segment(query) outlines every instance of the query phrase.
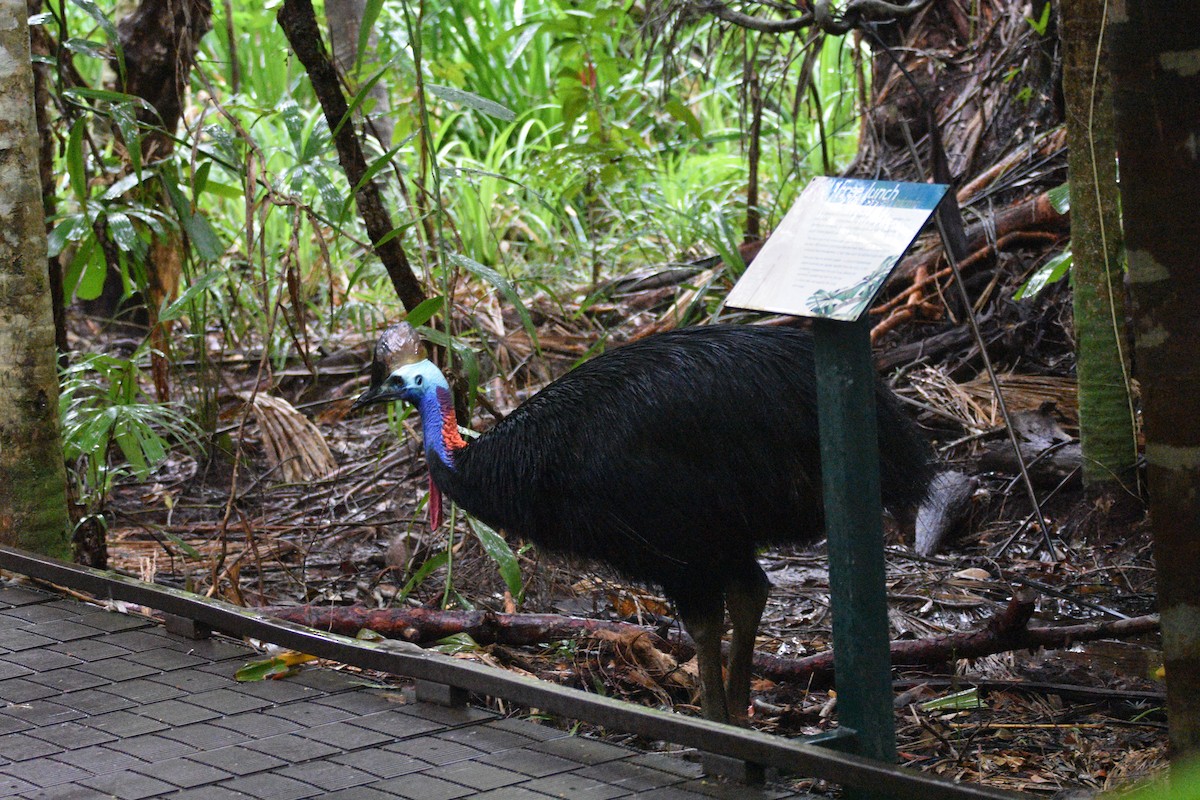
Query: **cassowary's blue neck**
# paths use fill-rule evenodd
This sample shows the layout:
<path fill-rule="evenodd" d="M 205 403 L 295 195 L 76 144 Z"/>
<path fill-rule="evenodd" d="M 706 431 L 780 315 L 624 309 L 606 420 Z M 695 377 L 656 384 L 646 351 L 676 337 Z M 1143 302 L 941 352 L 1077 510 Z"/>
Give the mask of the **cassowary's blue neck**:
<path fill-rule="evenodd" d="M 467 445 L 458 431 L 452 396 L 448 389 L 439 386 L 432 387 L 421 395 L 417 407 L 421 418 L 423 442 L 428 458 L 434 455 L 450 469 L 454 469 L 454 454 Z"/>

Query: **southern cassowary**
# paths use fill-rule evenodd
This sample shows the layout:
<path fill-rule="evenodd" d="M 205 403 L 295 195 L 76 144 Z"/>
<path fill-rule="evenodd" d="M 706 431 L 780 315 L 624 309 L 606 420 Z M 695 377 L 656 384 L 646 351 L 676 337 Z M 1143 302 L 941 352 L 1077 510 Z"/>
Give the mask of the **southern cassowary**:
<path fill-rule="evenodd" d="M 603 562 L 630 579 L 658 586 L 675 603 L 681 622 L 696 642 L 704 716 L 721 721 L 745 717 L 754 640 L 770 585 L 756 558 L 756 549 L 772 543 L 812 541 L 822 533 L 822 490 L 812 343 L 809 334 L 791 329 L 732 325 L 687 328 L 653 336 L 607 351 L 554 381 L 471 444 L 460 438 L 447 379 L 422 353 L 414 330 L 404 322 L 385 331 L 377 344 L 370 385 L 354 406 L 399 399 L 412 403 L 419 410 L 431 483 L 430 510 L 437 524 L 442 493 L 487 524 L 551 551 Z M 883 502 L 891 509 L 908 507 L 922 500 L 931 474 L 927 448 L 881 383 L 876 390 Z M 727 689 L 723 686 L 720 649 L 726 607 L 733 625 Z"/>

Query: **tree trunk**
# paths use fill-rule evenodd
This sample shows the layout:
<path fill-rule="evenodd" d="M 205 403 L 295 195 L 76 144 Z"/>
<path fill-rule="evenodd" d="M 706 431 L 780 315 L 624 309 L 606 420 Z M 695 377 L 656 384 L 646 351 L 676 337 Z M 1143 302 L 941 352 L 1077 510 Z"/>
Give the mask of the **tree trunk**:
<path fill-rule="evenodd" d="M 1126 243 L 1135 312 L 1135 359 L 1142 390 L 1146 460 L 1162 626 L 1170 744 L 1174 759 L 1200 754 L 1200 561 L 1200 343 L 1196 304 L 1200 294 L 1200 226 L 1197 222 L 1197 200 L 1200 196 L 1200 28 L 1195 24 L 1193 8 L 1162 0 L 1117 5 L 1112 20 L 1112 66 Z"/>
<path fill-rule="evenodd" d="M 338 131 L 334 139 L 340 162 L 351 186 L 360 186 L 354 198 L 377 255 L 383 264 L 404 307 L 410 311 L 427 298 L 401 246 L 400 238 L 393 235 L 394 227 L 378 186 L 374 180 L 363 180 L 367 173 L 366 160 L 352 126 L 339 124 L 348 112 L 348 105 L 338 83 L 335 71 L 322 41 L 311 0 L 285 0 L 277 14 L 277 19 L 296 55 L 306 69 L 331 131 Z"/>
<path fill-rule="evenodd" d="M 39 141 L 39 163 L 44 215 L 50 220 L 56 212 L 55 181 L 53 159 L 57 143 L 50 128 L 49 115 L 49 90 L 53 77 L 52 71 L 48 63 L 34 63 L 33 67 L 34 83 L 34 99 Z M 57 257 L 47 259 L 48 276 L 50 284 L 56 344 L 62 366 L 66 366 L 66 355 L 68 348 L 66 333 L 66 308 L 61 265 Z M 53 54 L 52 45 L 42 25 L 30 29 L 32 53 L 36 56 L 49 57 Z M 41 12 L 43 5 L 42 0 L 27 0 L 26 5 L 30 16 Z"/>
<path fill-rule="evenodd" d="M 183 100 L 198 43 L 211 28 L 212 6 L 210 0 L 142 0 L 135 10 L 119 22 L 118 31 L 125 58 L 126 76 L 124 91 L 147 100 L 154 110 L 139 110 L 139 121 L 152 127 L 141 136 L 140 155 L 143 162 L 162 159 L 174 152 L 174 134 L 181 118 Z M 182 268 L 183 241 L 177 230 L 171 229 L 162 237 L 155 237 L 146 259 L 145 316 L 150 329 L 152 375 L 158 401 L 170 401 L 169 377 L 170 323 L 157 320 L 158 309 L 177 294 Z M 168 194 L 157 181 L 139 190 L 150 206 L 169 206 Z M 120 274 L 110 270 L 108 280 L 121 280 Z"/>
<path fill-rule="evenodd" d="M 1064 0 L 1060 6 L 1063 52 L 1063 91 L 1065 103 L 1071 211 L 1073 301 L 1083 481 L 1091 493 L 1134 485 L 1137 454 L 1125 345 L 1124 261 L 1116 167 L 1116 148 L 1113 124 L 1111 76 L 1103 50 L 1105 0 Z"/>
<path fill-rule="evenodd" d="M 0 340 L 0 542 L 58 557 L 70 556 L 70 537 L 66 498 L 66 477 L 60 441 L 54 326 L 46 262 L 47 242 L 38 168 L 38 139 L 33 100 L 34 92 L 26 0 L 0 0 L 0 199 Z"/>
<path fill-rule="evenodd" d="M 141 155 L 145 161 L 157 160 L 174 151 L 173 135 L 181 116 L 184 92 L 199 41 L 211 28 L 211 0 L 141 0 L 137 8 L 119 22 L 118 31 L 124 54 L 126 78 L 123 90 L 146 100 L 153 108 L 153 112 L 143 109 L 138 112 L 138 120 L 159 130 L 149 130 L 141 136 Z"/>

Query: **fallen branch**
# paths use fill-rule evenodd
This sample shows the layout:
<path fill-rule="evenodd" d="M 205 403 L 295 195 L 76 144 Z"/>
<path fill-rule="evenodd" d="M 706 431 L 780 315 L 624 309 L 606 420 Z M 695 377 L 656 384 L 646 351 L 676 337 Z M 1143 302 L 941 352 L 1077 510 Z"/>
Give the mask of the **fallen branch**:
<path fill-rule="evenodd" d="M 1026 628 L 1034 609 L 1033 594 L 1023 592 L 1014 597 L 1006 608 L 979 630 L 953 633 L 924 639 L 892 642 L 890 648 L 892 666 L 913 666 L 941 664 L 960 659 L 974 659 L 998 653 L 1041 648 L 1061 648 L 1077 642 L 1111 638 L 1126 638 L 1159 630 L 1159 619 L 1157 614 L 1118 620 L 1058 627 Z M 764 677 L 781 682 L 799 682 L 814 686 L 829 685 L 833 677 L 833 651 L 828 651 L 802 659 L 786 659 L 756 653 L 755 667 Z"/>
<path fill-rule="evenodd" d="M 1020 692 L 1057 695 L 1065 699 L 1089 702 L 1144 704 L 1161 706 L 1165 704 L 1165 692 L 1161 689 L 1152 690 L 1122 689 L 1029 680 L 1009 680 L 972 677 L 967 679 L 957 676 L 925 676 L 917 679 L 901 679 L 893 682 L 893 690 L 904 692 L 921 686 L 929 689 L 964 688 L 969 686 L 986 691 L 1016 691 Z"/>
<path fill-rule="evenodd" d="M 1032 143 L 1017 146 L 1005 157 L 997 162 L 959 189 L 956 195 L 956 200 L 960 206 L 966 206 L 1000 177 L 1008 174 L 1023 162 L 1027 164 L 1049 156 L 1065 147 L 1066 125 L 1059 125 L 1053 129 L 1040 133 Z"/>
<path fill-rule="evenodd" d="M 525 646 L 568 639 L 593 636 L 602 631 L 621 634 L 636 633 L 649 639 L 657 649 L 687 659 L 693 655 L 691 645 L 672 643 L 647 628 L 633 624 L 551 614 L 506 614 L 487 611 L 448 611 L 420 608 L 371 609 L 360 606 L 337 607 L 323 606 L 304 606 L 261 608 L 263 613 L 280 619 L 347 636 L 355 636 L 364 628 L 391 639 L 400 639 L 417 644 L 430 644 L 450 636 L 466 634 L 482 645 L 494 644 Z"/>
<path fill-rule="evenodd" d="M 1059 213 L 1046 192 L 997 211 L 991 216 L 968 227 L 965 232 L 968 256 L 959 267 L 965 270 L 971 263 L 994 252 L 992 247 L 993 241 L 1000 250 L 1006 244 L 1018 241 L 1004 238 L 1015 233 L 1047 233 L 1064 234 L 1069 231 L 1069 215 Z M 942 246 L 937 243 L 913 254 L 902 261 L 888 281 L 889 286 L 893 287 L 911 280 L 923 266 L 930 273 L 936 272 L 938 263 L 943 259 Z"/>
<path fill-rule="evenodd" d="M 669 641 L 651 630 L 632 624 L 548 614 L 504 614 L 485 611 L 442 611 L 434 609 L 369 609 L 361 607 L 264 607 L 263 614 L 352 637 L 365 627 L 384 636 L 425 645 L 455 634 L 468 634 L 478 643 L 523 646 L 608 633 L 644 636 L 651 645 L 683 662 L 695 652 L 689 640 Z M 895 667 L 939 664 L 1022 649 L 1061 648 L 1077 642 L 1130 637 L 1159 630 L 1158 615 L 1058 627 L 1026 627 L 1034 611 L 1034 593 L 1021 591 L 1004 610 L 979 629 L 923 639 L 891 642 L 891 662 Z M 757 673 L 770 680 L 818 686 L 831 684 L 833 676 L 833 651 L 828 651 L 803 659 L 790 659 L 756 652 L 754 662 Z"/>

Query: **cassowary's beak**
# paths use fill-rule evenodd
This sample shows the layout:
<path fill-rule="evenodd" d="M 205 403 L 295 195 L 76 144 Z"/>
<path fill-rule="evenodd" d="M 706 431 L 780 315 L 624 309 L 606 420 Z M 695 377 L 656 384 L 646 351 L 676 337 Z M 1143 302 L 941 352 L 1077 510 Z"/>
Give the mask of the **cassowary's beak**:
<path fill-rule="evenodd" d="M 390 392 L 385 391 L 382 385 L 371 385 L 355 400 L 349 410 L 354 411 L 369 405 L 396 399 Z"/>

